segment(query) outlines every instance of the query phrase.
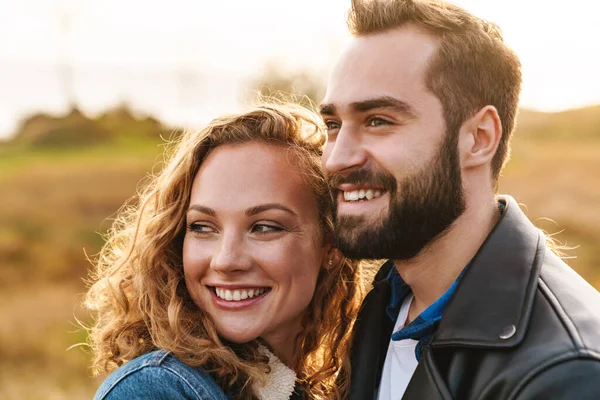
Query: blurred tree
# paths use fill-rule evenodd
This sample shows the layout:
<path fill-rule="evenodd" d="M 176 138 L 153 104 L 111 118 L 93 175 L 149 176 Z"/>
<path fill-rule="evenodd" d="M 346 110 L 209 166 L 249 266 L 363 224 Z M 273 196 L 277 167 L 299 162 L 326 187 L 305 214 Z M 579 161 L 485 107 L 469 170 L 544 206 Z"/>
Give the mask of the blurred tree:
<path fill-rule="evenodd" d="M 182 131 L 168 128 L 155 118 L 134 113 L 125 103 L 107 110 L 96 119 L 89 118 L 74 107 L 69 114 L 59 117 L 43 114 L 35 114 L 24 120 L 19 127 L 11 143 L 23 147 L 70 147 L 87 146 L 111 142 L 118 143 L 149 142 L 153 143 L 161 142 L 165 139 L 173 138 Z"/>
<path fill-rule="evenodd" d="M 105 142 L 111 138 L 111 133 L 106 129 L 80 112 L 77 108 L 73 108 L 69 114 L 59 118 L 41 114 L 34 115 L 23 121 L 14 138 L 16 144 L 34 147 L 60 147 L 86 145 L 90 145 Z"/>
<path fill-rule="evenodd" d="M 128 104 L 120 104 L 106 111 L 96 119 L 97 123 L 105 129 L 111 132 L 115 137 L 119 136 L 123 137 L 136 138 L 155 140 L 159 140 L 170 137 L 170 130 L 164 127 L 160 121 L 152 117 L 144 115 L 135 115 Z"/>

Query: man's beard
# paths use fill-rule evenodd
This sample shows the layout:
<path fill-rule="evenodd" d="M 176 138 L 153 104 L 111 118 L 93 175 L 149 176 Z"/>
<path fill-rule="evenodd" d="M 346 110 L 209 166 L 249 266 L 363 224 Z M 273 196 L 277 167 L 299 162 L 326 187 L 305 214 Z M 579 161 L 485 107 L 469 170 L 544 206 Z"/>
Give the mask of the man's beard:
<path fill-rule="evenodd" d="M 412 259 L 434 240 L 444 234 L 455 220 L 464 212 L 465 206 L 457 144 L 457 135 L 447 132 L 437 154 L 420 171 L 397 182 L 395 178 L 387 172 L 364 169 L 354 171 L 344 177 L 333 175 L 329 177 L 330 187 L 334 188 L 343 183 L 349 183 L 367 187 L 375 187 L 387 190 L 390 196 L 388 213 L 375 218 L 373 216 L 337 215 L 337 206 L 338 196 L 334 196 L 335 201 L 334 214 L 336 245 L 347 257 L 358 259 L 382 259 L 405 260 Z M 370 225 L 368 221 L 377 221 Z"/>

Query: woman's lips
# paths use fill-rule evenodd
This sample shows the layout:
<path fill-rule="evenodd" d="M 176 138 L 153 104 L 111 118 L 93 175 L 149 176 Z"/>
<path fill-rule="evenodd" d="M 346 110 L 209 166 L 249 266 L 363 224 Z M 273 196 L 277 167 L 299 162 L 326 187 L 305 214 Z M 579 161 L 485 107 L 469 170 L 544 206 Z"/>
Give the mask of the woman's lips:
<path fill-rule="evenodd" d="M 271 289 L 267 287 L 260 288 L 234 289 L 229 289 L 217 287 L 208 287 L 214 304 L 219 308 L 231 310 L 237 310 L 253 306 L 260 302 L 270 293 Z"/>

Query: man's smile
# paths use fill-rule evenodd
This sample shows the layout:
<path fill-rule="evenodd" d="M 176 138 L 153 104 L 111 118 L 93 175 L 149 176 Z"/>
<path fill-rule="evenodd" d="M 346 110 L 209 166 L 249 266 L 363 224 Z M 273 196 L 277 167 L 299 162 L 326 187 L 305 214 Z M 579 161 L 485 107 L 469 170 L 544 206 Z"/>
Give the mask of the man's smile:
<path fill-rule="evenodd" d="M 377 198 L 381 196 L 383 192 L 381 189 L 365 188 L 367 189 L 359 189 L 348 191 L 342 191 L 343 195 L 344 201 L 348 202 L 359 201 L 366 201 L 374 199 L 372 198 Z"/>

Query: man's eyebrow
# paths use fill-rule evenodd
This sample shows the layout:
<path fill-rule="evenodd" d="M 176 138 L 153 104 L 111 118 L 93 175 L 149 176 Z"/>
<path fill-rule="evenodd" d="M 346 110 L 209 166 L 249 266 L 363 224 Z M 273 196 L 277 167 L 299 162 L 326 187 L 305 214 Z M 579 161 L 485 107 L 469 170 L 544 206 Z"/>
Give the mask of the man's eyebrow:
<path fill-rule="evenodd" d="M 287 207 L 281 204 L 277 203 L 269 203 L 267 204 L 260 205 L 253 207 L 252 207 L 246 210 L 245 214 L 248 216 L 252 216 L 268 210 L 275 209 L 281 210 L 291 214 L 295 216 L 297 216 L 297 214 L 293 211 Z"/>
<path fill-rule="evenodd" d="M 193 205 L 188 208 L 187 212 L 194 210 L 205 214 L 211 216 L 216 216 L 216 212 L 212 209 L 211 208 L 199 205 Z"/>
<path fill-rule="evenodd" d="M 324 116 L 332 116 L 336 114 L 336 109 L 334 105 L 330 103 L 326 103 L 328 104 L 321 104 L 319 108 L 320 114 Z"/>
<path fill-rule="evenodd" d="M 385 108 L 390 108 L 395 110 L 398 112 L 411 116 L 417 115 L 413 108 L 407 103 L 403 101 L 390 96 L 382 97 L 364 100 L 352 103 L 351 104 L 352 109 L 358 112 L 366 112 L 374 109 Z"/>

